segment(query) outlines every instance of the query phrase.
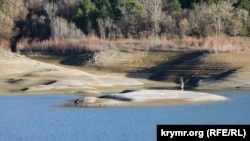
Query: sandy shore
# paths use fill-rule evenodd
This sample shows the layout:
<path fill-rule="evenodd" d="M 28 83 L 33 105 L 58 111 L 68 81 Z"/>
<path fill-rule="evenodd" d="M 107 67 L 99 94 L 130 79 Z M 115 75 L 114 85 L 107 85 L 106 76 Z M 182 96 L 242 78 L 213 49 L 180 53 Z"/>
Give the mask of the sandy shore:
<path fill-rule="evenodd" d="M 142 82 L 132 79 L 120 76 L 110 75 L 100 75 L 92 74 L 82 71 L 75 69 L 66 68 L 61 66 L 54 65 L 41 62 L 30 59 L 24 56 L 19 55 L 0 50 L 0 87 L 0 94 L 56 94 L 79 93 L 100 93 L 99 87 L 104 89 L 114 87 L 122 87 L 126 88 L 131 87 L 138 87 L 143 86 Z"/>
<path fill-rule="evenodd" d="M 206 93 L 189 91 L 173 90 L 147 90 L 143 89 L 145 90 L 139 90 L 130 92 L 120 93 L 108 94 L 100 95 L 97 97 L 88 96 L 83 98 L 84 99 L 78 99 L 74 101 L 74 105 L 72 102 L 67 104 L 64 105 L 66 106 L 70 106 L 91 107 L 113 107 L 134 106 L 145 106 L 162 105 L 183 104 L 191 103 L 212 102 L 226 101 L 228 98 L 221 96 Z"/>

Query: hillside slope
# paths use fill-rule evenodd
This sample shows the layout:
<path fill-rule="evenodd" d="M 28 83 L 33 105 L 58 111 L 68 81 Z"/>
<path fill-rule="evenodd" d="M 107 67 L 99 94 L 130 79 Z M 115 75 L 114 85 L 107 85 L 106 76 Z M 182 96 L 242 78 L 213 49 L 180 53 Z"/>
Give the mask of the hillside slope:
<path fill-rule="evenodd" d="M 37 94 L 35 93 L 43 94 L 48 93 L 52 94 L 78 93 L 85 92 L 89 91 L 99 93 L 98 88 L 101 87 L 107 88 L 117 86 L 127 88 L 125 87 L 140 86 L 144 84 L 140 82 L 132 79 L 118 76 L 104 75 L 96 75 L 87 73 L 79 70 L 67 68 L 60 66 L 45 63 L 38 61 L 33 60 L 21 55 L 15 54 L 1 50 L 0 51 L 0 74 L 1 72 L 0 81 L 0 94 Z"/>

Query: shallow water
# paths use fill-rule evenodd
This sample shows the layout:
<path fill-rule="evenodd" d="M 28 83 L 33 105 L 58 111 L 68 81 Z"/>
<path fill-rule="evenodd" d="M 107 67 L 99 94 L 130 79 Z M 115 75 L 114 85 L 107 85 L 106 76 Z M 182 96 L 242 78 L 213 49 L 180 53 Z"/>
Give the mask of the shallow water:
<path fill-rule="evenodd" d="M 67 141 L 71 140 L 78 141 L 111 141 L 146 140 L 156 140 L 156 125 L 159 124 L 250 124 L 250 92 L 242 91 L 209 91 L 210 93 L 219 94 L 230 98 L 230 101 L 215 103 L 196 104 L 168 106 L 146 107 L 112 108 L 70 108 L 60 107 L 60 104 L 68 100 L 80 97 L 76 95 L 35 95 L 15 96 L 0 96 L 0 141 L 43 141 L 47 140 L 60 141 Z"/>

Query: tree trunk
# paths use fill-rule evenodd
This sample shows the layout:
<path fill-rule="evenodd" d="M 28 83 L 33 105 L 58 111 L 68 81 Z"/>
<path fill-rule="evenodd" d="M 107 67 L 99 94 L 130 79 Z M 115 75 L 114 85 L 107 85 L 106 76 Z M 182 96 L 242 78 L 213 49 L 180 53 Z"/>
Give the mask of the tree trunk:
<path fill-rule="evenodd" d="M 180 77 L 180 89 L 183 90 L 184 90 L 185 85 L 184 80 L 184 78 L 182 77 Z"/>

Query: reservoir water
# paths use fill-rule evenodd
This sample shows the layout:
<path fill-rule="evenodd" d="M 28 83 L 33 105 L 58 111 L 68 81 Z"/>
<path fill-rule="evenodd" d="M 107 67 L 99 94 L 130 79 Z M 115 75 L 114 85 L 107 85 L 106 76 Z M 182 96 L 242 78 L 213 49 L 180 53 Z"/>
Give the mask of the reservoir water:
<path fill-rule="evenodd" d="M 142 141 L 152 141 L 156 140 L 156 125 L 159 124 L 250 124 L 250 91 L 205 91 L 210 93 L 222 95 L 231 99 L 225 102 L 196 104 L 159 106 L 155 107 L 99 108 L 74 108 L 60 107 L 61 104 L 69 100 L 81 97 L 76 95 L 36 95 L 14 96 L 0 96 L 0 141 L 85 141 L 129 141 L 133 140 Z"/>

